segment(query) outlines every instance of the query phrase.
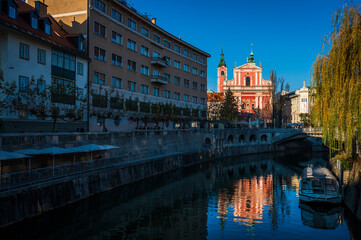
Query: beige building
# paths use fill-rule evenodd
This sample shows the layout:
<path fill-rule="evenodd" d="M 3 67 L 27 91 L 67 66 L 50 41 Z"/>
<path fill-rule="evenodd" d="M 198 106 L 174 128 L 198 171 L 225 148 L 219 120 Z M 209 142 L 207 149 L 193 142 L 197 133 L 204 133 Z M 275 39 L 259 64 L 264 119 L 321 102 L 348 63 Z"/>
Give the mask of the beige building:
<path fill-rule="evenodd" d="M 69 0 L 54 0 L 48 3 L 49 11 L 65 30 L 83 33 L 86 37 L 86 44 L 91 60 L 89 67 L 89 81 L 94 93 L 91 102 L 93 112 L 90 123 L 91 130 L 100 132 L 103 128 L 102 123 L 96 120 L 99 112 L 110 111 L 104 115 L 113 115 L 111 100 L 119 102 L 118 109 L 123 120 L 129 116 L 125 102 L 130 99 L 133 101 L 137 99 L 138 111 L 136 106 L 132 110 L 139 113 L 141 107 L 139 103 L 151 105 L 158 103 L 167 103 L 183 109 L 191 109 L 195 117 L 194 111 L 200 111 L 206 108 L 207 86 L 207 59 L 209 54 L 174 36 L 156 25 L 156 19 L 151 19 L 147 16 L 140 13 L 124 1 L 110 0 L 81 0 L 77 1 Z M 108 130 L 122 130 L 132 128 L 127 121 L 122 124 L 115 124 L 110 116 L 105 122 Z M 103 97 L 94 98 L 94 95 L 105 95 L 107 91 L 107 100 Z M 147 113 L 151 114 L 151 110 Z"/>

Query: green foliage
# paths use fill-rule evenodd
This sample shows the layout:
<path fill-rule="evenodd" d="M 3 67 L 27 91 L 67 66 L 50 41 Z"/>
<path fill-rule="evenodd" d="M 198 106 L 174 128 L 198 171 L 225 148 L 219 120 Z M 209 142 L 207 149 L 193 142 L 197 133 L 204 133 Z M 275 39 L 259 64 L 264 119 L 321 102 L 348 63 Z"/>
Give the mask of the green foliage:
<path fill-rule="evenodd" d="M 356 6 L 352 7 L 345 5 L 333 15 L 333 30 L 325 39 L 321 54 L 318 55 L 313 65 L 312 87 L 316 90 L 315 104 L 313 108 L 312 114 L 314 125 L 322 127 L 324 141 L 331 149 L 344 150 L 348 156 L 352 156 L 352 142 L 357 132 L 361 132 L 361 77 L 361 26 L 360 7 Z"/>
<path fill-rule="evenodd" d="M 311 126 L 311 118 L 310 114 L 305 113 L 301 113 L 300 115 L 299 113 L 300 120 L 304 127 L 308 127 Z"/>
<path fill-rule="evenodd" d="M 220 109 L 220 119 L 226 121 L 237 121 L 239 117 L 239 115 L 237 103 L 235 98 L 233 95 L 233 94 L 229 88 L 225 93 L 223 102 L 222 103 Z"/>
<path fill-rule="evenodd" d="M 140 112 L 149 113 L 150 113 L 150 103 L 146 102 L 140 102 Z"/>

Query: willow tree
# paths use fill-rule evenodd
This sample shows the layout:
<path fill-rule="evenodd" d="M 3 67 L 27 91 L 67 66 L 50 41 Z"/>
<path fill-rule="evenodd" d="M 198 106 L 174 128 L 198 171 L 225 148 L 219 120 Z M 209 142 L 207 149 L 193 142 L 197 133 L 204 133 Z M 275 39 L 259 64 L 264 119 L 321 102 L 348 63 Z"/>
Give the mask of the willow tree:
<path fill-rule="evenodd" d="M 314 125 L 322 127 L 324 143 L 334 150 L 341 151 L 345 151 L 349 158 L 352 154 L 352 143 L 361 129 L 361 24 L 361 14 L 359 6 L 351 6 L 345 5 L 333 14 L 332 32 L 325 37 L 321 52 L 313 64 L 312 85 L 316 92 L 315 103 L 312 114 Z"/>

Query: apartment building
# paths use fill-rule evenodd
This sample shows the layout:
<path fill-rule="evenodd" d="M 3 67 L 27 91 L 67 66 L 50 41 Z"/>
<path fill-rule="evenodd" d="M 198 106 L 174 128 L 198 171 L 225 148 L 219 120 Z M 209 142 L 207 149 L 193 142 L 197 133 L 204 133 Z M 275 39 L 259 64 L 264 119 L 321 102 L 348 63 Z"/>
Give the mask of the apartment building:
<path fill-rule="evenodd" d="M 129 128 L 129 123 L 119 124 L 119 121 L 114 123 L 111 118 L 115 116 L 119 118 L 112 106 L 117 105 L 111 103 L 114 95 L 120 96 L 119 105 L 125 105 L 117 108 L 121 110 L 120 118 L 123 120 L 129 117 L 125 101 L 130 99 L 138 101 L 138 113 L 140 108 L 139 103 L 145 103 L 153 105 L 158 103 L 169 104 L 184 109 L 189 109 L 193 112 L 206 109 L 207 87 L 207 59 L 210 55 L 162 29 L 156 23 L 156 19 L 151 19 L 147 16 L 139 12 L 124 1 L 114 0 L 90 0 L 87 6 L 87 0 L 74 1 L 70 0 L 53 0 L 49 6 L 49 11 L 65 30 L 80 32 L 87 36 L 86 44 L 91 62 L 89 66 L 89 79 L 93 92 L 100 95 L 91 101 L 94 114 L 90 121 L 92 130 L 97 131 L 104 130 L 104 125 L 99 120 L 99 108 L 111 110 L 106 115 L 112 117 L 105 121 L 107 130 L 124 130 Z"/>
<path fill-rule="evenodd" d="M 74 131 L 87 128 L 87 105 L 86 101 L 88 73 L 88 59 L 84 47 L 84 38 L 82 34 L 70 34 L 61 27 L 47 12 L 47 6 L 40 1 L 36 1 L 33 7 L 20 0 L 1 1 L 0 12 L 0 68 L 2 77 L 0 87 L 0 132 L 38 132 L 61 131 Z"/>

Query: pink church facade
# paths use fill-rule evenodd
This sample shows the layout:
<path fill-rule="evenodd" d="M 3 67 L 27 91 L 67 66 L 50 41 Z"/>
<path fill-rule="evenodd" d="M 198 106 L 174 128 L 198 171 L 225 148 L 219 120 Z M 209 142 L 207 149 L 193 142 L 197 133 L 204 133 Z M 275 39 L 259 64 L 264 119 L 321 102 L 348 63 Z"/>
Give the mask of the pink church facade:
<path fill-rule="evenodd" d="M 262 67 L 255 64 L 253 51 L 247 59 L 247 63 L 238 67 L 236 65 L 233 69 L 233 79 L 227 81 L 227 71 L 228 69 L 224 59 L 223 50 L 221 54 L 221 59 L 217 69 L 217 92 L 224 92 L 230 89 L 237 101 L 238 107 L 243 116 L 250 116 L 254 120 L 256 119 L 269 122 L 271 114 L 272 90 L 271 81 L 263 79 L 262 72 L 263 71 Z"/>

